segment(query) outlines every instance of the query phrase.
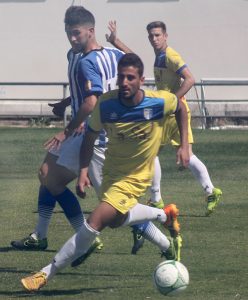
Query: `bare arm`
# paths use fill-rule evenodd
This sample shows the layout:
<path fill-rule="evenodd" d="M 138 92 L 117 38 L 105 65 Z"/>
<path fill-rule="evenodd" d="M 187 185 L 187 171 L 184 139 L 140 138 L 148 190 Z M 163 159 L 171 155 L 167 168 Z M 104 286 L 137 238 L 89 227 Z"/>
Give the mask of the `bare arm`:
<path fill-rule="evenodd" d="M 178 98 L 179 99 L 180 99 L 191 89 L 195 82 L 194 78 L 188 67 L 184 68 L 181 74 L 183 79 L 183 81 L 178 91 L 175 93 Z"/>
<path fill-rule="evenodd" d="M 187 167 L 189 163 L 189 153 L 188 134 L 188 116 L 187 111 L 185 105 L 182 101 L 179 100 L 179 106 L 177 111 L 175 114 L 176 119 L 180 134 L 180 146 L 177 152 L 177 164 L 181 163 L 183 167 Z"/>
<path fill-rule="evenodd" d="M 88 177 L 88 167 L 93 154 L 95 141 L 99 134 L 98 132 L 87 131 L 86 133 L 80 149 L 80 171 L 78 179 L 76 188 L 78 196 L 79 195 L 84 195 L 85 191 L 85 187 L 90 187 L 90 181 Z"/>
<path fill-rule="evenodd" d="M 69 135 L 83 123 L 92 112 L 96 104 L 98 98 L 96 95 L 93 95 L 86 97 L 82 103 L 75 117 L 70 122 L 67 126 L 65 130 L 66 135 Z"/>
<path fill-rule="evenodd" d="M 98 97 L 94 95 L 85 98 L 83 103 L 81 105 L 74 119 L 70 121 L 70 122 L 67 126 L 64 131 L 60 132 L 46 142 L 44 145 L 47 150 L 55 149 L 59 149 L 61 145 L 62 142 L 76 131 L 81 133 L 83 127 L 82 124 L 92 112 L 94 108 L 97 101 Z"/>
<path fill-rule="evenodd" d="M 110 34 L 107 34 L 105 35 L 107 42 L 111 43 L 113 46 L 122 51 L 125 53 L 133 53 L 133 51 L 127 46 L 118 38 L 117 37 L 117 30 L 116 21 L 109 21 L 108 28 L 110 30 Z"/>

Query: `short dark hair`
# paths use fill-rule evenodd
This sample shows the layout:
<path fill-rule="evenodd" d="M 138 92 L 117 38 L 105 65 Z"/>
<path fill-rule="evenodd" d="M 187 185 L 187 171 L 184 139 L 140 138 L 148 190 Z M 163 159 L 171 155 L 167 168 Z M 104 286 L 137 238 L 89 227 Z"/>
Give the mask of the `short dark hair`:
<path fill-rule="evenodd" d="M 152 29 L 155 28 L 161 28 L 165 33 L 166 31 L 166 26 L 164 22 L 160 21 L 154 21 L 150 23 L 149 23 L 146 28 L 148 32 Z"/>
<path fill-rule="evenodd" d="M 71 6 L 66 10 L 64 22 L 66 26 L 67 25 L 71 26 L 80 25 L 85 25 L 87 24 L 93 27 L 95 26 L 95 19 L 92 13 L 86 9 L 82 6 Z"/>
<path fill-rule="evenodd" d="M 118 68 L 123 67 L 127 67 L 131 66 L 137 68 L 138 70 L 139 76 L 142 77 L 144 72 L 144 65 L 142 61 L 138 55 L 134 53 L 128 53 L 124 55 L 123 55 L 118 64 Z"/>

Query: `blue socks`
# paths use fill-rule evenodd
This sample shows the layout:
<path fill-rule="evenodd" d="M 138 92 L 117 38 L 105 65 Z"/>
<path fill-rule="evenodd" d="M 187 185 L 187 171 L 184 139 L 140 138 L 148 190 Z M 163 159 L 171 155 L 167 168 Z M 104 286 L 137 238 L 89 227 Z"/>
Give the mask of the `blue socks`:
<path fill-rule="evenodd" d="M 39 193 L 38 202 L 38 206 L 39 218 L 35 230 L 36 235 L 40 239 L 46 238 L 50 221 L 52 216 L 53 211 L 57 201 L 59 203 L 65 214 L 65 215 L 73 228 L 76 232 L 80 229 L 84 221 L 84 219 L 80 205 L 75 195 L 67 188 L 60 195 L 53 196 L 45 186 L 40 186 Z"/>
<path fill-rule="evenodd" d="M 58 203 L 59 203 L 65 214 L 67 218 L 76 232 L 77 232 L 82 225 L 83 225 L 84 219 L 80 205 L 75 195 L 67 188 L 66 187 L 65 191 L 58 195 L 54 197 Z"/>

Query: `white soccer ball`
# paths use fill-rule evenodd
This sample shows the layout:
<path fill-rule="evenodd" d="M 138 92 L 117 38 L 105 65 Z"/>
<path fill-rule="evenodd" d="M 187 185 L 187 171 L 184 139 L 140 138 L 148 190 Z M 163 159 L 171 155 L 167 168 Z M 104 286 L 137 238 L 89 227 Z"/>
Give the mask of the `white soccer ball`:
<path fill-rule="evenodd" d="M 189 274 L 187 268 L 181 263 L 177 261 L 171 260 L 161 262 L 154 271 L 153 276 L 153 280 L 156 287 L 161 294 L 169 296 L 175 296 L 182 292 L 182 291 L 186 289 L 189 283 Z"/>

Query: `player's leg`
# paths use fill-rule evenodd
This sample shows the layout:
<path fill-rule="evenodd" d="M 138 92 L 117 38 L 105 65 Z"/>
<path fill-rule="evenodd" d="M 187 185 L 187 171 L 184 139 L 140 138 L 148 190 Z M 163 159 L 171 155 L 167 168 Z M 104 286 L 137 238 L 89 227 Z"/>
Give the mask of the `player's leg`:
<path fill-rule="evenodd" d="M 38 200 L 38 220 L 35 228 L 30 235 L 20 240 L 15 240 L 10 243 L 15 248 L 21 250 L 45 250 L 47 247 L 47 232 L 54 208 L 56 204 L 56 200 L 54 197 L 46 187 L 45 185 L 41 184 L 39 189 Z M 48 153 L 47 154 L 40 169 L 39 176 L 40 177 L 42 172 L 48 172 L 48 168 L 52 165 L 56 163 L 57 157 Z"/>
<path fill-rule="evenodd" d="M 180 260 L 180 257 L 178 257 L 177 252 L 175 248 L 175 244 L 177 240 L 176 238 L 169 238 L 156 226 L 150 221 L 141 224 L 137 224 L 132 226 L 133 228 L 137 227 L 136 231 L 145 239 L 149 241 L 158 247 L 161 251 L 162 255 L 163 255 L 168 259 Z M 137 253 L 132 253 L 135 254 Z"/>
<path fill-rule="evenodd" d="M 99 199 L 100 195 L 100 191 L 102 182 L 102 170 L 104 163 L 105 158 L 105 154 L 106 148 L 102 147 L 94 147 L 94 151 L 93 154 L 88 170 L 88 175 L 90 179 L 92 185 Z"/>
<path fill-rule="evenodd" d="M 84 253 L 86 253 L 95 239 L 106 226 L 112 226 L 112 225 L 116 227 L 124 221 L 125 216 L 119 212 L 112 206 L 105 202 L 101 202 L 97 207 L 91 214 L 87 221 L 85 221 L 83 225 L 78 232 L 71 237 L 63 246 L 60 250 L 55 256 L 53 260 L 50 264 L 46 266 L 39 272 L 34 275 L 24 278 L 21 281 L 24 287 L 29 291 L 36 291 L 46 284 L 55 274 L 67 266 L 73 261 L 77 258 Z"/>
<path fill-rule="evenodd" d="M 147 221 L 153 221 L 157 220 L 167 228 L 168 228 L 170 232 L 173 237 L 177 235 L 180 231 L 180 225 L 177 218 L 179 214 L 179 211 L 175 204 L 166 205 L 164 209 L 159 209 L 138 203 L 131 209 L 130 210 L 128 216 L 124 224 L 122 225 L 131 225 L 144 223 Z"/>
<path fill-rule="evenodd" d="M 153 176 L 151 188 L 150 187 L 151 195 L 149 202 L 148 200 L 148 205 L 159 208 L 163 208 L 164 206 L 164 202 L 161 195 L 161 179 L 162 175 L 160 161 L 159 162 L 159 157 L 157 156 L 154 161 L 154 176 Z M 163 131 L 161 145 L 161 149 L 165 144 L 170 144 L 173 137 L 178 131 L 177 123 L 175 118 L 173 115 L 168 118 L 167 118 L 165 122 L 165 126 L 163 127 Z"/>
<path fill-rule="evenodd" d="M 207 208 L 206 215 L 210 215 L 214 210 L 219 202 L 222 194 L 222 192 L 219 188 L 215 188 L 210 178 L 207 168 L 203 162 L 192 152 L 192 146 L 190 143 L 189 147 L 190 147 L 191 156 L 190 154 L 189 168 L 196 179 L 199 182 L 207 196 L 206 198 L 207 204 Z"/>
<path fill-rule="evenodd" d="M 88 171 L 88 175 L 91 181 L 93 187 L 98 197 L 100 197 L 100 191 L 102 180 L 102 170 L 105 158 L 105 148 L 101 147 L 95 147 L 94 150 L 93 156 L 90 163 Z M 101 240 L 100 240 L 97 236 L 95 240 L 92 244 L 86 253 L 83 254 L 72 262 L 71 265 L 72 267 L 76 267 L 83 263 L 88 257 L 90 254 L 96 250 L 102 250 L 104 245 L 103 244 Z"/>
<path fill-rule="evenodd" d="M 128 217 L 124 225 L 133 225 L 132 227 L 136 227 L 136 231 L 141 235 L 156 245 L 165 253 L 169 242 L 167 237 L 151 222 L 147 220 L 157 220 L 164 225 L 168 229 L 176 247 L 176 251 L 177 259 L 180 260 L 180 253 L 182 245 L 182 239 L 180 235 L 180 225 L 177 218 L 179 213 L 178 209 L 174 204 L 168 205 L 163 209 L 159 209 L 140 204 L 138 204 L 131 209 L 130 209 Z M 141 220 L 146 220 L 146 222 L 141 222 Z"/>
<path fill-rule="evenodd" d="M 132 225 L 137 227 L 141 235 L 148 240 L 159 247 L 163 254 L 167 259 L 171 259 L 180 260 L 180 255 L 182 244 L 182 240 L 180 234 L 180 226 L 177 219 L 179 212 L 176 206 L 173 204 L 166 206 L 163 210 L 155 208 L 149 207 L 139 204 L 137 204 L 134 208 L 129 211 L 129 214 L 125 224 L 136 222 L 139 222 L 140 217 L 144 218 L 149 215 L 148 219 L 149 218 L 157 219 L 169 230 L 172 237 L 168 238 L 151 222 L 145 222 L 147 223 Z M 164 214 L 166 218 L 166 222 L 164 222 Z M 157 213 L 157 218 L 155 217 Z"/>
<path fill-rule="evenodd" d="M 154 175 L 152 180 L 152 184 L 150 189 L 151 195 L 149 202 L 148 200 L 148 205 L 150 205 L 158 208 L 162 208 L 164 207 L 164 203 L 162 199 L 160 186 L 161 184 L 161 168 L 160 164 L 159 157 L 157 156 L 154 161 Z"/>
<path fill-rule="evenodd" d="M 51 189 L 57 189 L 52 191 L 56 194 L 55 198 L 63 209 L 66 216 L 69 221 L 76 232 L 80 229 L 83 223 L 84 219 L 79 203 L 76 197 L 66 186 L 69 182 L 75 179 L 76 175 L 78 174 L 79 166 L 80 149 L 83 138 L 83 134 L 71 137 L 66 140 L 66 142 L 56 163 L 61 169 L 60 176 L 56 176 L 56 181 Z M 81 260 L 84 261 L 91 253 L 97 249 L 100 250 L 103 248 L 103 245 L 99 238 L 96 238 L 93 242 L 89 250 Z M 104 153 L 104 150 L 99 151 L 100 153 L 95 154 L 96 150 L 95 148 L 94 155 L 94 162 L 96 159 L 98 164 Z M 95 180 L 99 181 L 102 175 L 100 171 L 102 167 L 100 168 L 95 167 Z M 49 182 L 52 183 L 52 178 L 50 178 Z M 92 170 L 91 166 L 89 169 Z M 76 266 L 77 264 L 72 265 Z"/>
<path fill-rule="evenodd" d="M 161 195 L 161 191 L 160 187 L 161 183 L 161 168 L 159 158 L 157 155 L 154 161 L 154 175 L 152 180 L 152 184 L 150 190 L 150 198 L 147 203 L 150 207 L 151 206 L 159 208 L 163 208 L 164 207 L 164 203 Z M 141 223 L 140 229 L 138 225 L 136 226 L 132 226 L 133 240 L 133 245 L 131 250 L 131 254 L 137 254 L 137 253 L 141 247 L 143 247 L 144 242 L 144 238 L 141 232 L 142 232 L 143 225 Z"/>
<path fill-rule="evenodd" d="M 48 265 L 36 274 L 28 277 L 21 280 L 24 287 L 29 291 L 36 291 L 46 284 L 58 271 L 64 268 L 83 253 L 87 252 L 91 244 L 103 229 L 108 226 L 113 228 L 121 226 L 123 224 L 131 224 L 134 222 L 139 223 L 152 219 L 157 219 L 164 223 L 168 227 L 174 227 L 178 212 L 177 208 L 173 205 L 164 210 L 150 207 L 138 204 L 137 203 L 135 198 L 131 199 L 129 193 L 123 195 L 123 189 L 119 190 L 115 187 L 111 188 L 104 194 L 109 196 L 103 200 L 91 214 L 88 219 L 74 236 L 69 239 L 55 256 L 51 264 Z M 132 207 L 135 207 L 135 213 L 131 213 L 129 212 Z M 116 199 L 117 195 L 121 196 Z M 140 209 L 141 213 L 137 213 Z"/>
<path fill-rule="evenodd" d="M 57 200 L 64 210 L 64 211 L 74 230 L 78 230 L 82 224 L 83 220 L 83 217 L 80 206 L 76 198 L 70 190 L 65 186 L 77 176 L 67 169 L 56 164 L 57 156 L 56 156 L 48 152 L 40 169 L 39 176 L 41 185 L 39 189 L 38 204 L 38 212 L 39 214 L 36 226 L 32 234 L 24 239 L 10 242 L 12 246 L 18 249 L 25 250 L 44 250 L 47 246 L 47 234 L 49 225 L 56 202 Z"/>
<path fill-rule="evenodd" d="M 203 162 L 193 153 L 192 149 L 192 145 L 194 142 L 192 130 L 191 125 L 191 113 L 185 100 L 184 102 L 186 105 L 188 113 L 188 135 L 189 149 L 190 155 L 189 168 L 196 179 L 202 187 L 204 191 L 207 195 L 206 202 L 207 200 L 207 207 L 206 216 L 212 213 L 216 207 L 221 198 L 222 192 L 219 188 L 215 188 L 210 178 L 207 168 Z M 174 128 L 172 132 L 171 138 L 171 142 L 173 146 L 179 146 L 180 142 L 180 135 L 178 130 L 176 130 L 176 122 L 174 122 Z"/>

